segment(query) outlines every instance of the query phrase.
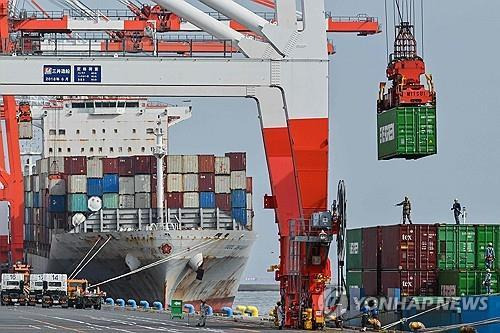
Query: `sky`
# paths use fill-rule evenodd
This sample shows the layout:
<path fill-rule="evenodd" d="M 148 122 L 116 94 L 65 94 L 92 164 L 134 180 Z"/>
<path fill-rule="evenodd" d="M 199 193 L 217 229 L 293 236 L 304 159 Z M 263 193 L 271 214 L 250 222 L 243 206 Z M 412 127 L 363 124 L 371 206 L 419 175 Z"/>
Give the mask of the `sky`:
<path fill-rule="evenodd" d="M 387 65 L 385 33 L 367 37 L 331 34 L 337 53 L 331 57 L 330 118 L 330 202 L 335 194 L 338 180 L 345 179 L 348 193 L 348 227 L 353 228 L 400 223 L 401 209 L 393 206 L 407 194 L 412 201 L 414 223 L 452 222 L 451 202 L 456 198 L 468 209 L 468 223 L 499 223 L 500 155 L 500 134 L 497 127 L 500 122 L 500 70 L 497 65 L 500 52 L 497 33 L 500 26 L 500 2 L 488 0 L 461 2 L 451 0 L 425 1 L 424 40 L 427 72 L 433 74 L 437 94 L 438 134 L 438 155 L 415 161 L 400 160 L 377 161 L 376 104 L 379 82 L 385 81 L 385 70 Z M 271 282 L 272 274 L 266 272 L 266 268 L 278 262 L 278 237 L 273 212 L 262 209 L 262 198 L 270 189 L 256 105 L 254 101 L 235 99 L 193 99 L 193 118 L 170 129 L 170 154 L 222 153 L 229 151 L 247 151 L 248 174 L 254 177 L 255 230 L 259 236 L 244 276 L 262 282 Z M 327 0 L 327 9 L 335 15 L 352 15 L 363 13 L 379 18 L 385 31 L 384 0 Z M 83 1 L 92 7 L 111 8 L 116 1 L 109 1 L 110 6 L 102 6 L 103 1 Z"/>

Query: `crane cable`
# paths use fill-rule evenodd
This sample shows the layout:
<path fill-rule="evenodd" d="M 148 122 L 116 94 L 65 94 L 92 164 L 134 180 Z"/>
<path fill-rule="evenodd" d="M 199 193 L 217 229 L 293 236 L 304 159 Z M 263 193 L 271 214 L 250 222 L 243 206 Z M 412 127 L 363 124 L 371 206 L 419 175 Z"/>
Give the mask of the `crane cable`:
<path fill-rule="evenodd" d="M 198 250 L 216 241 L 217 240 L 210 240 L 201 243 L 191 248 L 183 250 L 178 253 L 159 260 L 150 264 L 141 267 L 124 274 L 111 278 L 93 285 L 89 286 L 89 288 L 94 288 L 102 285 L 122 278 L 128 276 L 138 273 L 142 271 L 159 265 L 174 259 L 189 252 L 194 250 Z"/>
<path fill-rule="evenodd" d="M 74 278 L 83 270 L 104 247 L 112 238 L 111 236 L 108 236 L 108 238 L 99 248 L 92 256 L 71 278 Z"/>
<path fill-rule="evenodd" d="M 469 326 L 482 326 L 499 323 L 500 321 L 500 317 L 496 317 L 494 318 L 488 319 L 475 322 L 467 323 L 456 324 L 447 326 L 442 326 L 434 327 L 427 329 L 425 329 L 421 332 L 430 333 L 438 333 L 445 332 L 451 330 L 460 328 L 464 326 L 464 325 Z"/>
<path fill-rule="evenodd" d="M 103 238 L 100 236 L 99 235 L 97 240 L 91 248 L 86 254 L 84 257 L 78 264 L 69 276 L 70 279 L 73 275 L 90 254 L 100 241 Z"/>

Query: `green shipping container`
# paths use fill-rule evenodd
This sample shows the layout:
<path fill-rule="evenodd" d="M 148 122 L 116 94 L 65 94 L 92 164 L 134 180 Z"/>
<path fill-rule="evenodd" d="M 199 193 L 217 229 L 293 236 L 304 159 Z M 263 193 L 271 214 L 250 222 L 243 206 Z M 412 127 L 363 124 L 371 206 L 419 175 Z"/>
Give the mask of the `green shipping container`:
<path fill-rule="evenodd" d="M 439 276 L 440 296 L 462 296 L 486 294 L 486 289 L 483 283 L 486 272 L 476 271 L 440 271 Z M 492 273 L 491 286 L 491 293 L 498 293 L 498 273 Z"/>
<path fill-rule="evenodd" d="M 362 247 L 362 236 L 363 234 L 362 229 L 353 229 L 351 230 L 347 230 L 346 244 L 347 248 L 346 249 L 347 253 L 346 258 L 346 264 L 347 270 L 362 270 L 363 263 L 362 258 L 363 260 Z"/>
<path fill-rule="evenodd" d="M 443 271 L 449 270 L 476 269 L 476 236 L 475 227 L 471 225 L 464 225 L 460 226 L 454 225 L 438 225 L 438 268 Z"/>
<path fill-rule="evenodd" d="M 119 207 L 119 194 L 117 193 L 104 193 L 103 196 L 103 208 L 106 209 L 118 209 Z"/>
<path fill-rule="evenodd" d="M 363 288 L 363 272 L 361 271 L 349 271 L 349 269 L 346 273 L 346 284 L 348 289 L 352 287 L 361 288 Z"/>
<path fill-rule="evenodd" d="M 400 107 L 385 111 L 377 115 L 378 141 L 378 156 L 379 160 L 387 160 L 395 158 L 416 159 L 435 154 L 437 153 L 437 129 L 436 108 L 424 106 L 422 107 Z"/>
<path fill-rule="evenodd" d="M 493 243 L 493 247 L 495 251 L 496 256 L 493 269 L 498 270 L 500 266 L 499 261 L 500 259 L 498 255 L 500 250 L 500 225 L 476 225 L 476 255 L 477 269 L 481 270 L 485 269 L 485 250 L 489 242 Z"/>
<path fill-rule="evenodd" d="M 88 199 L 86 194 L 69 194 L 68 197 L 68 211 L 71 212 L 86 212 L 88 209 Z"/>

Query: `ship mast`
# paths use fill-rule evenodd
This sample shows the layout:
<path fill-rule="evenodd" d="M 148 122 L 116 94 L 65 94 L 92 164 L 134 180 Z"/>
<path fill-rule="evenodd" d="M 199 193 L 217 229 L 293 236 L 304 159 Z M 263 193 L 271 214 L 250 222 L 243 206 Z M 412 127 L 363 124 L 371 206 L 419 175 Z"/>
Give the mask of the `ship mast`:
<path fill-rule="evenodd" d="M 156 138 L 156 142 L 155 147 L 152 148 L 153 155 L 156 157 L 157 167 L 157 223 L 163 227 L 168 228 L 167 224 L 165 224 L 164 217 L 164 197 L 163 160 L 166 153 L 166 148 L 163 143 L 164 130 L 163 130 L 160 116 L 158 116 L 157 126 L 154 130 L 154 134 Z"/>

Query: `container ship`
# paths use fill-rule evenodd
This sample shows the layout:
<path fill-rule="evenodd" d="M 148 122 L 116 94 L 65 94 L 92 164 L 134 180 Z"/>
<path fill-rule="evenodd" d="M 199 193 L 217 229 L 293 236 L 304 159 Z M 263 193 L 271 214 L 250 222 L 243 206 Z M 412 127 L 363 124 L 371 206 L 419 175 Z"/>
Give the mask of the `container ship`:
<path fill-rule="evenodd" d="M 88 279 L 90 284 L 104 283 L 100 286 L 110 297 L 163 302 L 168 305 L 172 298 L 195 304 L 204 299 L 216 310 L 232 304 L 256 237 L 253 231 L 252 180 L 246 173 L 246 153 L 232 152 L 224 156 L 204 155 L 167 155 L 168 127 L 191 117 L 191 107 L 177 107 L 136 98 L 65 98 L 47 101 L 33 108 L 33 130 L 20 130 L 25 163 L 25 238 L 26 260 L 36 272 L 66 273 L 72 277 Z"/>
<path fill-rule="evenodd" d="M 413 321 L 419 321 L 429 328 L 441 327 L 443 331 L 449 331 L 444 327 L 497 319 L 500 306 L 500 291 L 498 281 L 500 274 L 500 225 L 492 224 L 463 225 L 437 224 L 414 224 L 371 227 L 348 230 L 346 240 L 346 285 L 349 296 L 350 311 L 359 314 L 357 307 L 359 300 L 373 297 L 379 300 L 379 305 L 383 306 L 381 317 L 383 323 L 397 323 L 391 329 L 409 330 L 408 324 L 399 324 L 400 319 L 414 317 Z M 495 323 L 478 327 L 478 332 L 487 333 L 500 331 L 500 323 Z M 486 249 L 490 245 L 496 255 L 488 264 L 485 259 Z"/>

